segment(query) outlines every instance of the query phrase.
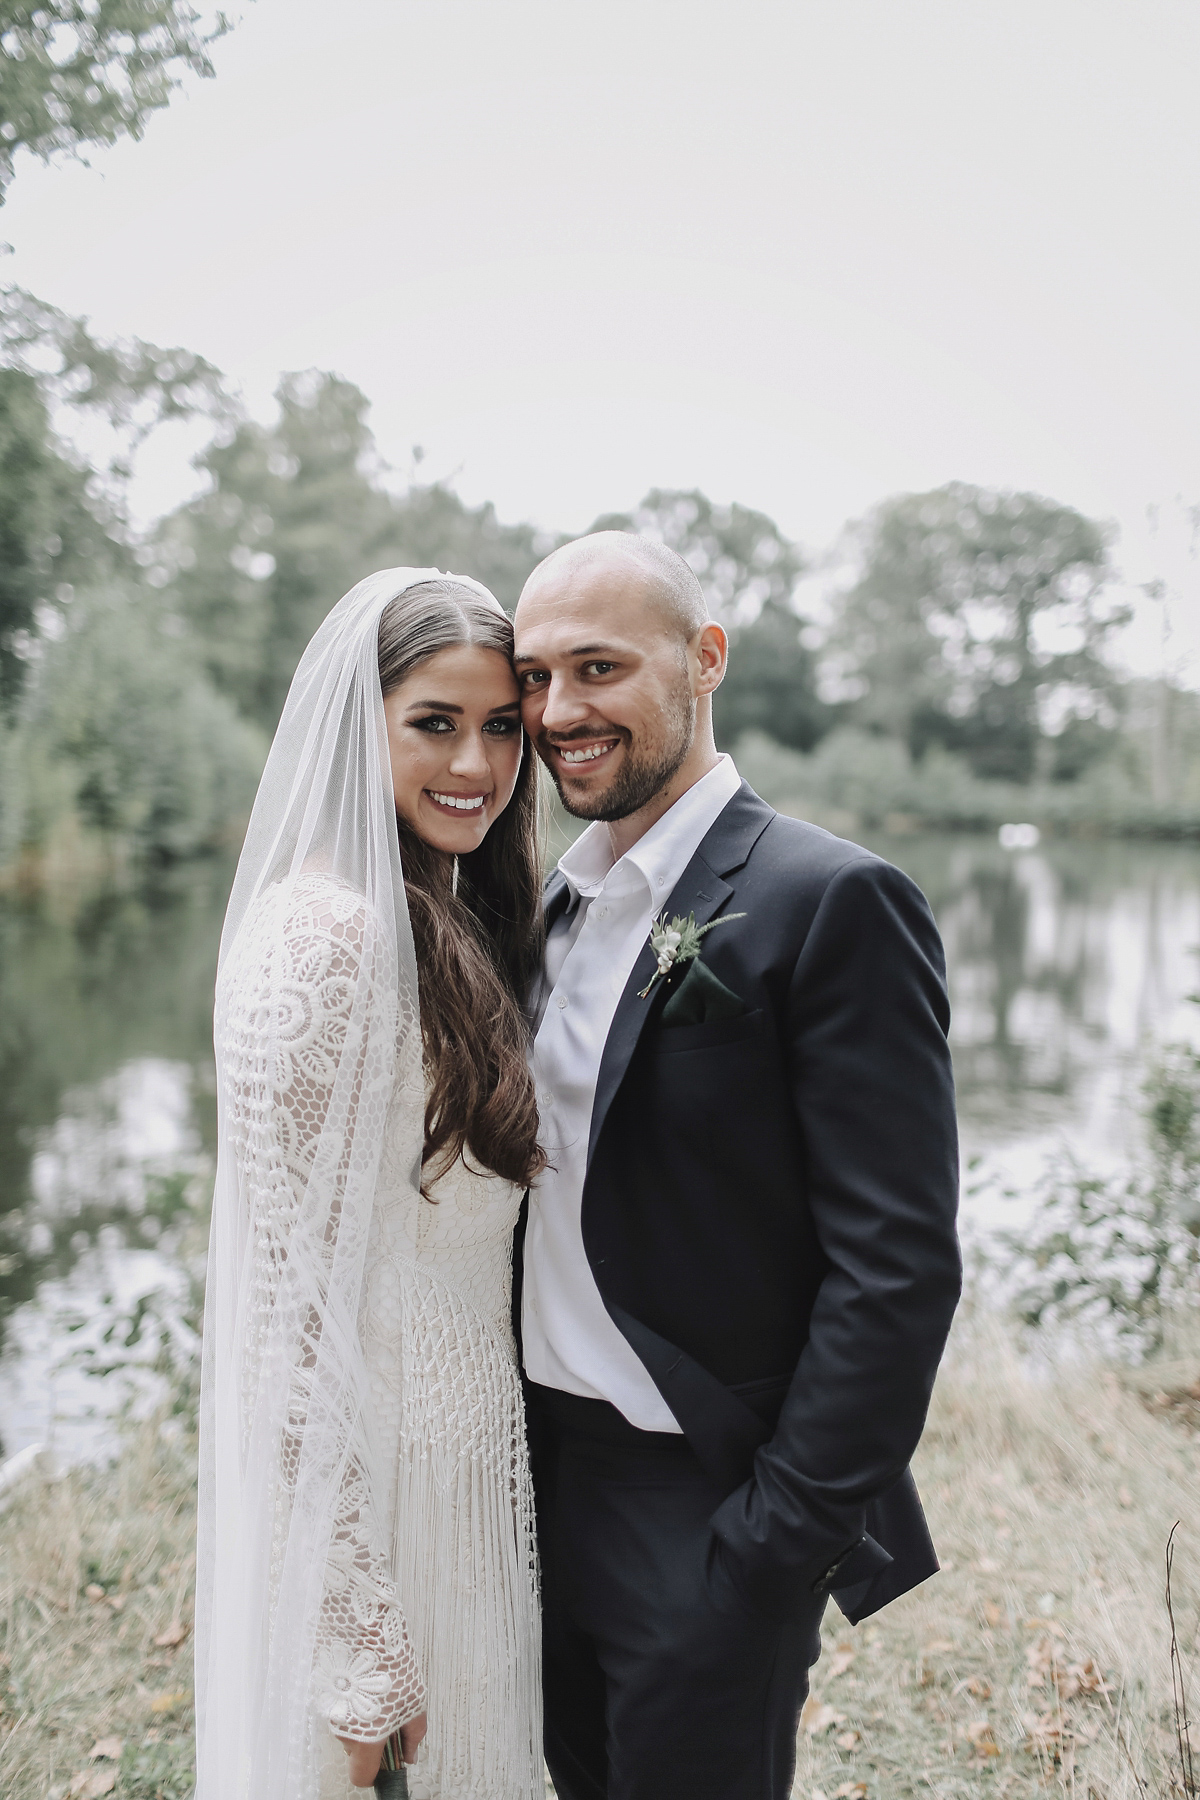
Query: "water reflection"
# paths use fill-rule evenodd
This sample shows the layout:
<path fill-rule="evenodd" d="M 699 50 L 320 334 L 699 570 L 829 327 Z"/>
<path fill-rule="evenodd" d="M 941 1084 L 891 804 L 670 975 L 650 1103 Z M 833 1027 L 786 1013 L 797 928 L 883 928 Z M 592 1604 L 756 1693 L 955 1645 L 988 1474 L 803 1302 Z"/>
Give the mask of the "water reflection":
<path fill-rule="evenodd" d="M 211 1041 L 212 972 L 231 866 L 207 862 L 174 872 L 138 889 L 36 901 L 0 896 L 0 1454 L 53 1435 L 68 1452 L 83 1443 L 76 1420 L 98 1396 L 62 1358 L 84 1326 L 170 1276 L 181 1220 L 211 1161 L 215 1122 Z M 999 1160 L 1011 1180 L 1064 1136 L 1093 1155 L 1116 1155 L 1129 1136 L 1147 1042 L 1197 1034 L 1200 1013 L 1185 1001 L 1200 983 L 1194 950 L 1200 942 L 1200 866 L 1193 852 L 1176 846 L 1065 843 L 1012 853 L 988 838 L 882 838 L 873 845 L 911 873 L 929 895 L 947 944 L 954 1012 L 953 1042 L 966 1150 Z"/>
<path fill-rule="evenodd" d="M 107 1295 L 125 1294 L 131 1270 L 140 1267 L 144 1286 L 165 1261 L 157 1250 L 185 1201 L 189 1180 L 211 1154 L 215 1131 L 211 1039 L 212 968 L 231 868 L 208 862 L 169 873 L 136 889 L 34 899 L 0 896 L 0 1368 L 0 1454 L 45 1435 L 47 1400 L 30 1399 L 30 1334 L 41 1334 L 51 1298 L 57 1312 L 94 1312 Z"/>

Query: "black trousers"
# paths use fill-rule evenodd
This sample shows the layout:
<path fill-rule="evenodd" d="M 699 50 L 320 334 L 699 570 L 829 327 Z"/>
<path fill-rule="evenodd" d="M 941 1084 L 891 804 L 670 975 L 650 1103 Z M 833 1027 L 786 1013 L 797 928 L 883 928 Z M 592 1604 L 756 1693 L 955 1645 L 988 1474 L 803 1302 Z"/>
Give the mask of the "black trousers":
<path fill-rule="evenodd" d="M 708 1520 L 725 1495 L 704 1473 L 683 1437 L 636 1430 L 610 1405 L 527 1384 L 527 1402 L 543 1583 L 543 1664 L 546 1758 L 559 1800 L 787 1800 L 794 1772 L 796 1734 L 811 1665 L 819 1654 L 823 1599 L 812 1598 L 780 1619 L 766 1616 L 742 1595 Z"/>

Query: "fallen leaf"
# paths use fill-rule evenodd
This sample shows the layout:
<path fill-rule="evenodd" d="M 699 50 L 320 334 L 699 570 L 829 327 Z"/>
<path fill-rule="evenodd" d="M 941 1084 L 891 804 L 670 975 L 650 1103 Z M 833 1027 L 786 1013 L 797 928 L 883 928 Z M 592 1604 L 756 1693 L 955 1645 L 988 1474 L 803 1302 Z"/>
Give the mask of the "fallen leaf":
<path fill-rule="evenodd" d="M 850 1649 L 839 1649 L 833 1656 L 828 1673 L 829 1679 L 837 1678 L 847 1672 L 853 1664 L 855 1659 L 855 1652 Z"/>
<path fill-rule="evenodd" d="M 98 1739 L 89 1754 L 89 1760 L 94 1760 L 101 1757 L 119 1761 L 123 1750 L 123 1740 L 115 1735 L 104 1738 Z"/>
<path fill-rule="evenodd" d="M 114 1770 L 102 1771 L 92 1771 L 84 1770 L 75 1775 L 70 1782 L 67 1793 L 71 1800 L 99 1800 L 99 1797 L 112 1792 L 116 1783 L 116 1774 Z"/>
<path fill-rule="evenodd" d="M 983 1610 L 985 1621 L 989 1626 L 997 1626 L 1001 1624 L 1005 1616 L 1002 1608 L 994 1602 L 985 1602 Z"/>
<path fill-rule="evenodd" d="M 984 1717 L 973 1721 L 967 1727 L 967 1738 L 977 1755 L 983 1758 L 999 1756 L 1001 1753 L 988 1718 Z"/>
<path fill-rule="evenodd" d="M 124 1609 L 125 1601 L 124 1597 L 119 1595 L 105 1595 L 108 1604 L 114 1612 L 120 1612 Z"/>
<path fill-rule="evenodd" d="M 982 1557 L 977 1560 L 975 1567 L 980 1573 L 990 1574 L 999 1572 L 1001 1565 L 992 1558 Z"/>
<path fill-rule="evenodd" d="M 1090 1658 L 1084 1662 L 1070 1664 L 1066 1670 L 1055 1675 L 1055 1681 L 1061 1699 L 1071 1699 L 1081 1694 L 1110 1694 L 1112 1690 L 1094 1660 Z"/>
<path fill-rule="evenodd" d="M 183 1643 L 187 1636 L 188 1627 L 176 1619 L 161 1633 L 153 1639 L 155 1646 L 161 1648 L 174 1648 Z"/>
<path fill-rule="evenodd" d="M 85 1597 L 94 1602 L 102 1601 L 105 1597 L 105 1591 L 103 1587 L 96 1583 L 92 1583 L 87 1585 L 84 1591 Z"/>
<path fill-rule="evenodd" d="M 150 1701 L 150 1711 L 154 1714 L 164 1714 L 172 1711 L 189 1698 L 188 1691 L 182 1689 L 162 1692 L 152 1697 Z"/>
<path fill-rule="evenodd" d="M 983 1678 L 977 1676 L 969 1679 L 966 1685 L 966 1689 L 972 1696 L 982 1700 L 990 1699 L 992 1690 L 990 1684 Z"/>
<path fill-rule="evenodd" d="M 801 1724 L 808 1736 L 813 1737 L 821 1734 L 833 1726 L 844 1722 L 844 1717 L 831 1706 L 818 1700 L 811 1694 L 806 1701 L 801 1714 Z"/>
<path fill-rule="evenodd" d="M 927 1655 L 951 1652 L 955 1647 L 952 1641 L 944 1639 L 939 1639 L 931 1642 L 924 1647 L 922 1654 Z"/>
<path fill-rule="evenodd" d="M 868 1790 L 865 1781 L 845 1782 L 835 1790 L 833 1800 L 866 1800 Z"/>
<path fill-rule="evenodd" d="M 1119 1505 L 1127 1509 L 1134 1507 L 1134 1498 L 1128 1487 L 1121 1487 L 1118 1491 L 1117 1497 Z"/>
<path fill-rule="evenodd" d="M 848 1730 L 837 1735 L 834 1741 L 839 1749 L 848 1752 L 853 1751 L 861 1741 L 861 1735 L 856 1730 Z"/>
<path fill-rule="evenodd" d="M 1056 1761 L 1065 1759 L 1071 1754 L 1070 1741 L 1073 1736 L 1062 1713 L 1047 1712 L 1041 1715 L 1026 1715 L 1025 1722 L 1027 1731 L 1026 1748 L 1034 1754 L 1048 1755 Z"/>

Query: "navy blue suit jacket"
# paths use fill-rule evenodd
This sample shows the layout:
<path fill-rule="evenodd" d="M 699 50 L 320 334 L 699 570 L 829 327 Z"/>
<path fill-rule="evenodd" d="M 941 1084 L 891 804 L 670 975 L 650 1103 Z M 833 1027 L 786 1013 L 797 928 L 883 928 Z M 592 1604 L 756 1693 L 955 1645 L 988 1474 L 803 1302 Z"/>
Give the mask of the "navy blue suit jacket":
<path fill-rule="evenodd" d="M 703 938 L 703 972 L 685 966 L 640 999 L 655 966 L 648 945 L 635 965 L 613 1018 L 597 1082 L 582 1208 L 584 1246 L 606 1308 L 644 1363 L 703 1464 L 728 1491 L 712 1522 L 731 1573 L 760 1604 L 785 1605 L 798 1592 L 830 1590 L 855 1622 L 938 1568 L 909 1469 L 961 1285 L 956 1225 L 958 1166 L 944 955 L 928 905 L 909 877 L 865 849 L 775 812 L 744 783 L 707 833 L 666 908 L 702 924 L 723 914 L 745 914 Z M 568 896 L 557 873 L 547 886 L 547 922 L 553 924 Z"/>

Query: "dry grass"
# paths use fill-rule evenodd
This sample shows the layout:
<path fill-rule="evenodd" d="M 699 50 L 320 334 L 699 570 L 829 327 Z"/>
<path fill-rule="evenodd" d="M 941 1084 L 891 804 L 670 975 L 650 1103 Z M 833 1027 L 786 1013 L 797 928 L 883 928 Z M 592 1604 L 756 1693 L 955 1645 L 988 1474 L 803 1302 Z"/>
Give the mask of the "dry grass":
<path fill-rule="evenodd" d="M 1071 1796 L 1081 1800 L 1163 1800 L 1184 1790 L 1172 1784 L 1169 1642 L 1162 1598 L 1164 1549 L 1171 1525 L 1181 1519 L 1175 1578 L 1176 1613 L 1200 1697 L 1200 1440 L 1188 1408 L 1155 1397 L 1187 1394 L 1200 1372 L 1200 1352 L 1136 1375 L 1073 1368 L 1035 1376 L 1020 1365 L 1006 1341 L 968 1320 L 957 1332 L 919 1457 L 918 1474 L 946 1569 L 922 1589 L 852 1631 L 832 1608 L 801 1748 L 796 1794 L 804 1800 L 903 1800 L 903 1796 Z M 120 1800 L 184 1800 L 191 1792 L 191 1642 L 155 1643 L 190 1622 L 193 1491 L 189 1448 L 144 1430 L 110 1471 L 83 1471 L 23 1497 L 0 1521 L 0 1792 L 9 1800 L 64 1799 L 77 1775 Z M 88 1758 L 98 1739 L 121 1739 L 119 1758 Z"/>
<path fill-rule="evenodd" d="M 1171 1779 L 1173 1740 L 1168 1625 L 1163 1601 L 1165 1549 L 1171 1526 L 1181 1520 L 1173 1589 L 1184 1658 L 1200 1677 L 1200 1441 L 1180 1412 L 1148 1404 L 1158 1392 L 1188 1389 L 1200 1369 L 1200 1356 L 1138 1377 L 1076 1367 L 1035 1375 L 992 1330 L 968 1322 L 957 1332 L 918 1457 L 917 1474 L 945 1568 L 933 1581 L 852 1631 L 831 1607 L 801 1743 L 796 1794 L 806 1800 L 901 1800 L 901 1796 L 1078 1796 L 1078 1800 L 1119 1800 L 1184 1793 Z"/>
<path fill-rule="evenodd" d="M 195 1495 L 191 1446 L 145 1427 L 129 1438 L 122 1460 L 111 1470 L 79 1470 L 45 1487 L 28 1486 L 0 1520 L 0 1793 L 8 1800 L 47 1800 L 70 1793 L 77 1800 L 111 1792 L 122 1800 L 185 1800 L 193 1789 L 191 1616 Z M 90 1755 L 103 1739 L 112 1755 Z"/>

